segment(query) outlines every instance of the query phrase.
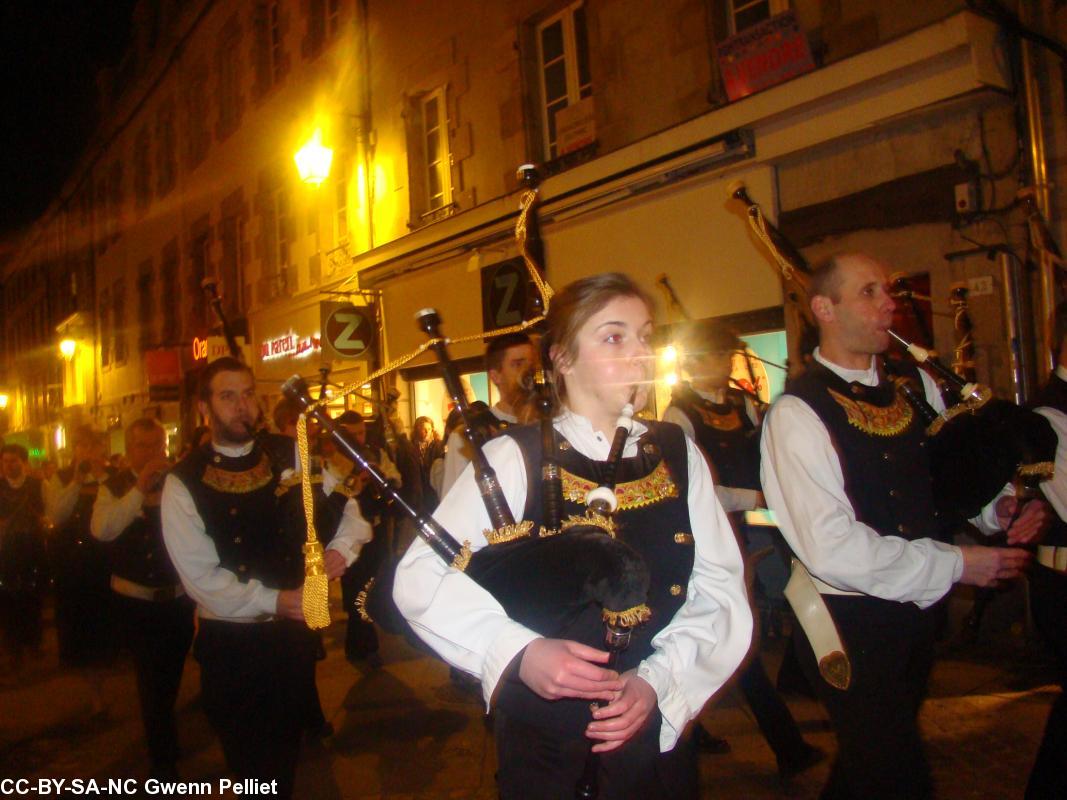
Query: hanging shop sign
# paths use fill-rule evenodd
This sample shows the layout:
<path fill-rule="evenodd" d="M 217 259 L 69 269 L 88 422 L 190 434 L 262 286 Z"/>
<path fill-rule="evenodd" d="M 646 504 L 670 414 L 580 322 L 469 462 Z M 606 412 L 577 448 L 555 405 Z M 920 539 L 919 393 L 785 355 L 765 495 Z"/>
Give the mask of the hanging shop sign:
<path fill-rule="evenodd" d="M 538 295 L 521 258 L 513 258 L 482 268 L 481 275 L 483 323 L 485 331 L 518 324 L 537 315 L 533 304 Z"/>
<path fill-rule="evenodd" d="M 297 359 L 302 359 L 321 352 L 320 335 L 317 331 L 314 335 L 301 336 L 291 330 L 283 334 L 264 340 L 260 344 L 260 360 L 264 362 L 286 358 Z"/>
<path fill-rule="evenodd" d="M 325 301 L 320 304 L 321 325 L 324 356 L 333 359 L 358 359 L 363 357 L 375 342 L 376 322 L 376 309 L 375 305 L 359 306 L 345 302 Z"/>
<path fill-rule="evenodd" d="M 815 69 L 808 41 L 798 22 L 795 12 L 789 9 L 718 43 L 717 50 L 719 67 L 728 98 L 732 102 L 781 83 Z"/>

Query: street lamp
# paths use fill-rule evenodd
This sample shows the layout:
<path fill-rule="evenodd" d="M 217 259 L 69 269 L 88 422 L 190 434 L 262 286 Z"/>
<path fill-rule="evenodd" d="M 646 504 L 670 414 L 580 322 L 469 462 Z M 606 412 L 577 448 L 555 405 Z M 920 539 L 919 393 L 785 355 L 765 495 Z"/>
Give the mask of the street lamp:
<path fill-rule="evenodd" d="M 64 338 L 59 344 L 59 350 L 63 357 L 68 360 L 72 359 L 75 353 L 77 345 L 75 340 L 71 338 Z"/>
<path fill-rule="evenodd" d="M 303 182 L 317 187 L 326 180 L 329 174 L 333 155 L 333 151 L 322 144 L 322 137 L 321 130 L 317 129 L 308 141 L 294 156 L 295 161 L 300 177 Z"/>
<path fill-rule="evenodd" d="M 0 410 L 5 410 L 9 403 L 9 395 L 6 393 L 0 393 Z"/>

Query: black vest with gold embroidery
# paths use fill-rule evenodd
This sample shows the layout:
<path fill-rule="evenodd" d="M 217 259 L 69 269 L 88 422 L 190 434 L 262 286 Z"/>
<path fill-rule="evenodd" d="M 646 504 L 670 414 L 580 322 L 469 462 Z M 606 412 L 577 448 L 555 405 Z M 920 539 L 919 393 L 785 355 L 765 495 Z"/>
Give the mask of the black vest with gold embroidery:
<path fill-rule="evenodd" d="M 688 417 L 693 426 L 696 440 L 711 460 L 717 472 L 717 483 L 725 486 L 760 490 L 759 469 L 759 438 L 757 428 L 748 417 L 744 394 L 735 388 L 726 388 L 724 404 L 714 403 L 702 397 L 687 384 L 679 384 L 672 393 L 671 403 Z"/>
<path fill-rule="evenodd" d="M 616 470 L 616 492 L 619 502 L 616 536 L 634 548 L 647 563 L 651 579 L 647 604 L 652 613 L 651 621 L 635 629 L 628 647 L 620 656 L 617 668 L 620 673 L 635 667 L 653 652 L 652 639 L 673 617 L 685 601 L 695 553 L 688 504 L 687 454 L 684 433 L 676 424 L 641 421 L 650 429 L 640 440 L 636 456 L 621 459 Z M 545 727 L 578 737 L 590 720 L 589 701 L 569 699 L 553 701 L 543 700 L 513 676 L 502 688 L 497 703 L 505 713 Z M 587 458 L 560 437 L 557 458 L 561 471 L 564 499 L 563 517 L 584 514 L 586 492 L 601 483 L 604 463 Z M 523 517 L 538 524 L 542 521 L 540 429 L 537 425 L 511 425 L 502 435 L 511 437 L 520 445 L 526 462 L 528 493 Z M 605 627 L 598 608 L 588 608 L 562 636 L 604 650 Z"/>
<path fill-rule="evenodd" d="M 844 477 L 844 488 L 858 519 L 882 535 L 891 535 L 913 540 L 926 537 L 938 539 L 939 531 L 934 504 L 930 469 L 922 421 L 897 391 L 894 384 L 883 375 L 877 388 L 847 382 L 822 365 L 816 363 L 788 386 L 786 392 L 803 400 L 812 408 L 826 426 L 838 455 Z"/>
<path fill-rule="evenodd" d="M 113 574 L 138 584 L 155 588 L 172 587 L 179 583 L 179 579 L 163 543 L 160 507 L 144 505 L 136 518 L 112 541 L 111 566 Z M 136 485 L 137 479 L 129 469 L 119 472 L 104 484 L 116 500 L 124 496 Z"/>
<path fill-rule="evenodd" d="M 294 524 L 296 503 L 290 501 L 299 494 L 279 485 L 281 470 L 294 466 L 292 439 L 271 436 L 266 447 L 259 439 L 246 456 L 231 457 L 217 452 L 208 444 L 189 453 L 172 472 L 186 487 L 204 524 L 205 531 L 215 544 L 221 567 L 233 572 L 242 583 L 255 578 L 270 588 L 287 589 L 299 587 L 303 580 L 303 528 Z"/>

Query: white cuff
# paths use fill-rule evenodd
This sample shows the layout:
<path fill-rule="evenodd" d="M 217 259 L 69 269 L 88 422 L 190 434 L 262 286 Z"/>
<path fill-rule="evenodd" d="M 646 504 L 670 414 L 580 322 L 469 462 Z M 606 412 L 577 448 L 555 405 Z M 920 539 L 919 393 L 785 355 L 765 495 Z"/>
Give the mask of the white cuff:
<path fill-rule="evenodd" d="M 517 654 L 532 641 L 541 637 L 536 633 L 517 623 L 509 621 L 499 631 L 490 649 L 486 654 L 481 676 L 483 696 L 488 710 L 500 679 Z"/>

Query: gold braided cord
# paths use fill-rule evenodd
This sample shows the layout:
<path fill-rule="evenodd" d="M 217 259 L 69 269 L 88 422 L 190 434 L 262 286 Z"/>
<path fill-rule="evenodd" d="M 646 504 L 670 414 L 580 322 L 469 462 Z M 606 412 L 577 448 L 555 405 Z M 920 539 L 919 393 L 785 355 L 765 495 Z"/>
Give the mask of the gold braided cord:
<path fill-rule="evenodd" d="M 314 523 L 314 514 L 306 415 L 301 413 L 297 422 L 297 436 L 300 467 L 302 496 L 307 529 L 307 540 L 303 548 L 305 559 L 305 579 L 302 597 L 302 610 L 306 624 L 312 629 L 321 629 L 330 626 L 330 617 L 328 603 L 328 579 L 326 575 L 323 548 L 318 539 Z"/>
<path fill-rule="evenodd" d="M 646 622 L 651 618 L 652 614 L 651 610 L 645 604 L 641 604 L 621 611 L 615 611 L 604 608 L 602 611 L 602 618 L 605 623 L 613 627 L 624 627 L 631 628 Z"/>
<path fill-rule="evenodd" d="M 788 281 L 793 281 L 795 277 L 795 271 L 793 266 L 780 252 L 767 229 L 767 224 L 760 207 L 753 205 L 747 210 L 751 228 L 768 250 L 778 266 L 784 278 Z"/>
<path fill-rule="evenodd" d="M 515 234 L 522 257 L 530 275 L 541 296 L 543 309 L 547 312 L 550 300 L 554 293 L 551 287 L 541 276 L 539 267 L 533 260 L 529 253 L 527 242 L 528 236 L 528 219 L 538 195 L 539 189 L 528 189 L 520 196 L 520 212 L 515 229 Z"/>

